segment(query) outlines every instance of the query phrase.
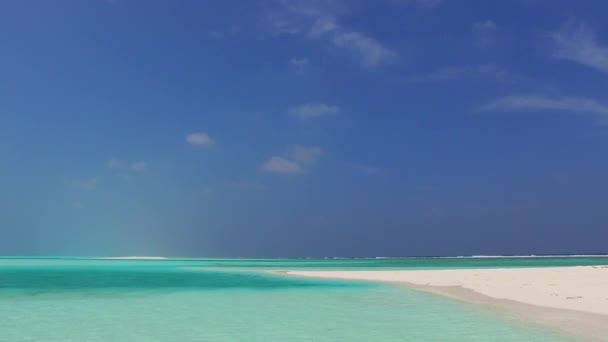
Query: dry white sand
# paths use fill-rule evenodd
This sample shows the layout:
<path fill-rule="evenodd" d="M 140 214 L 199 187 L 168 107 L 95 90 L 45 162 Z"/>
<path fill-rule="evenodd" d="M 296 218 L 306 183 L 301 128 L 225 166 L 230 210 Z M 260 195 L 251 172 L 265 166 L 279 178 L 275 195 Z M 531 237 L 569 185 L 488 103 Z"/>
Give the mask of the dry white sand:
<path fill-rule="evenodd" d="M 486 306 L 513 317 L 544 326 L 557 331 L 593 341 L 608 341 L 608 266 L 585 266 L 581 267 L 487 269 L 433 270 L 350 271 L 286 271 L 287 275 L 321 278 L 341 279 L 399 283 L 415 289 Z"/>

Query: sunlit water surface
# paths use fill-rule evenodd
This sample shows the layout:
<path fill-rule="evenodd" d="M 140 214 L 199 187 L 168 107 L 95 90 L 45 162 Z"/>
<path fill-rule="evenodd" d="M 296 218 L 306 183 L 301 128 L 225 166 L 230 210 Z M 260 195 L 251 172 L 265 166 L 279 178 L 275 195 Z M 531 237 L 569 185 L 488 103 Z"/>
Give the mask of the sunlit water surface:
<path fill-rule="evenodd" d="M 500 317 L 474 306 L 394 286 L 364 283 L 301 279 L 263 273 L 259 269 L 327 268 L 336 269 L 491 267 L 488 261 L 435 261 L 427 259 L 414 261 L 374 260 L 187 260 L 154 260 L 30 259 L 4 258 L 0 260 L 0 341 L 14 342 L 127 341 L 458 341 L 565 341 L 564 337 Z M 540 266 L 529 260 L 495 261 L 506 267 Z M 572 261 L 544 260 L 541 266 Z M 579 259 L 578 264 L 595 264 L 596 260 Z"/>

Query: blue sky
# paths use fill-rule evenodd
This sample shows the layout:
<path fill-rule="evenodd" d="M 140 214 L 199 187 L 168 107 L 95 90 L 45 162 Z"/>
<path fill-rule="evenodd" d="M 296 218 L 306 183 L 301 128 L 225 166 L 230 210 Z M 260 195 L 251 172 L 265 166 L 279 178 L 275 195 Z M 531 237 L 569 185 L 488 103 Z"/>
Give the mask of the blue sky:
<path fill-rule="evenodd" d="M 0 4 L 0 227 L 0 254 L 27 255 L 314 256 L 338 255 L 361 256 L 568 253 L 606 252 L 608 237 L 608 158 L 608 24 L 604 18 L 608 5 L 598 1 L 513 0 L 504 2 L 431 0 L 331 1 L 144 1 L 130 0 L 42 1 L 5 1 Z"/>

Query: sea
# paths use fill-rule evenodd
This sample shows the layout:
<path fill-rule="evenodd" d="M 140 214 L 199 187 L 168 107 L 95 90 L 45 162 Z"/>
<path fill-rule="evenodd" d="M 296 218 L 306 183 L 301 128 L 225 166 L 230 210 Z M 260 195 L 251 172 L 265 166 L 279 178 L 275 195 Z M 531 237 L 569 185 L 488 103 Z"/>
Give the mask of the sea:
<path fill-rule="evenodd" d="M 2 257 L 0 261 L 0 342 L 48 342 L 233 341 L 253 342 L 284 341 L 351 341 L 355 342 L 384 341 L 571 341 L 566 337 L 498 314 L 482 307 L 393 285 L 361 282 L 306 279 L 282 275 L 280 271 L 301 269 L 316 270 L 441 269 L 535 267 L 595 265 L 608 265 L 608 259 L 599 257 L 436 258 L 306 259 L 134 259 L 31 257 Z"/>

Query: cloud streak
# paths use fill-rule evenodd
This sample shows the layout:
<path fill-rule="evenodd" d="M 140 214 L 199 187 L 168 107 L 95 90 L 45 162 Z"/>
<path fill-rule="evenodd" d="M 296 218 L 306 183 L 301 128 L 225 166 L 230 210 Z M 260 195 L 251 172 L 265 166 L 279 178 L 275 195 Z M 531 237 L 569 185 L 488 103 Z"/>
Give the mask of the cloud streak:
<path fill-rule="evenodd" d="M 376 67 L 376 66 L 394 61 L 397 57 L 396 53 L 384 46 L 374 39 L 359 32 L 343 32 L 334 34 L 333 38 L 333 42 L 335 46 L 349 50 L 359 54 L 362 65 L 368 67 Z"/>
<path fill-rule="evenodd" d="M 600 45 L 596 40 L 594 32 L 590 28 L 583 24 L 579 24 L 575 26 L 569 25 L 564 26 L 560 31 L 550 34 L 550 38 L 554 41 L 555 45 L 554 57 L 559 59 L 571 61 L 588 67 L 596 69 L 604 73 L 608 73 L 608 48 Z"/>
<path fill-rule="evenodd" d="M 193 146 L 200 147 L 210 147 L 214 145 L 214 141 L 209 137 L 209 135 L 203 132 L 195 132 L 188 134 L 185 139 L 187 143 Z"/>
<path fill-rule="evenodd" d="M 296 0 L 286 1 L 279 1 L 278 10 L 273 12 L 268 16 L 268 20 L 274 31 L 278 34 L 300 35 L 309 39 L 322 41 L 355 57 L 362 66 L 371 68 L 397 61 L 398 54 L 367 34 L 342 26 L 337 22 L 335 6 L 331 6 L 332 2 L 308 0 Z M 418 0 L 423 3 L 432 2 L 431 0 Z"/>
<path fill-rule="evenodd" d="M 510 96 L 498 99 L 479 108 L 483 111 L 530 111 L 534 110 L 547 111 L 555 111 L 568 112 L 580 114 L 590 114 L 595 116 L 604 123 L 608 123 L 608 105 L 604 104 L 592 99 L 577 97 L 571 97 L 551 98 L 540 96 L 514 96 Z"/>

